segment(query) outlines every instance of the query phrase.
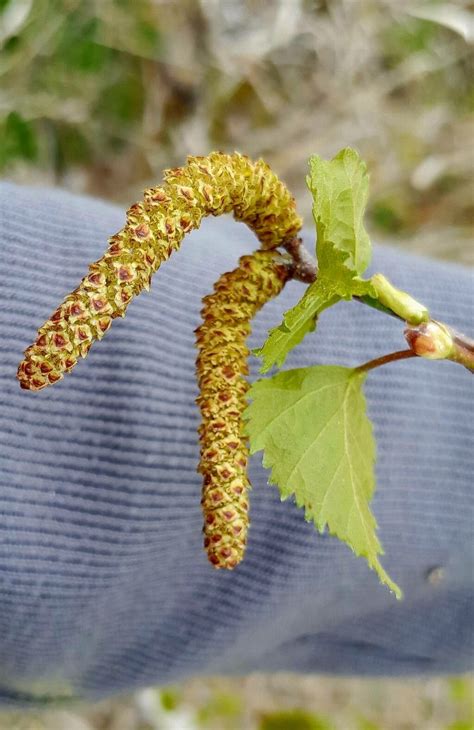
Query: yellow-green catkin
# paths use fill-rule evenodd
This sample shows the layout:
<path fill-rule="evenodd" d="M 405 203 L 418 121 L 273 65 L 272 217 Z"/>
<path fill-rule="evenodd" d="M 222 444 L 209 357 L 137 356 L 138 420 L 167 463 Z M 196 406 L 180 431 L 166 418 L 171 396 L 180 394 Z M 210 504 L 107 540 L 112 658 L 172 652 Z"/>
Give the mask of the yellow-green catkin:
<path fill-rule="evenodd" d="M 289 270 L 277 253 L 259 251 L 240 259 L 238 268 L 220 277 L 214 288 L 214 293 L 203 299 L 202 324 L 196 331 L 199 352 L 197 360 L 197 375 L 200 392 L 197 402 L 202 413 L 202 422 L 199 429 L 201 450 L 199 470 L 203 477 L 202 505 L 204 517 L 204 543 L 210 562 L 217 568 L 232 569 L 243 559 L 249 522 L 248 511 L 248 496 L 249 482 L 247 476 L 248 447 L 243 433 L 242 414 L 246 406 L 247 381 L 245 377 L 248 372 L 246 339 L 250 332 L 250 322 L 257 311 L 270 299 L 279 294 L 289 274 Z"/>
<path fill-rule="evenodd" d="M 143 200 L 128 209 L 126 226 L 109 239 L 108 247 L 103 257 L 90 265 L 88 273 L 39 330 L 37 339 L 26 351 L 17 373 L 22 389 L 39 390 L 57 381 L 73 368 L 80 357 L 85 357 L 94 340 L 102 338 L 115 317 L 124 316 L 130 300 L 144 289 L 149 289 L 152 275 L 180 244 L 185 234 L 199 226 L 203 217 L 233 212 L 235 218 L 246 223 L 256 234 L 264 249 L 272 249 L 293 238 L 301 227 L 302 222 L 296 212 L 294 200 L 285 186 L 262 160 L 255 162 L 240 154 L 227 154 L 215 152 L 206 157 L 189 157 L 185 166 L 165 171 L 163 185 L 145 191 Z"/>

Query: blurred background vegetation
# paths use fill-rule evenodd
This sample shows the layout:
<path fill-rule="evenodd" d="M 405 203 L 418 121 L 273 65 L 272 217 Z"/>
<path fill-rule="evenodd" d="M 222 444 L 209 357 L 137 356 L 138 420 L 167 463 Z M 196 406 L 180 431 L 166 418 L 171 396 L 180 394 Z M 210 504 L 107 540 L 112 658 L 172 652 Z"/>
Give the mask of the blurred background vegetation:
<path fill-rule="evenodd" d="M 474 156 L 473 133 L 472 41 L 474 36 L 471 2 L 415 2 L 411 0 L 135 0 L 0 0 L 0 172 L 17 181 L 55 184 L 127 204 L 140 197 L 144 187 L 161 179 L 162 169 L 182 163 L 188 153 L 203 154 L 213 149 L 244 151 L 251 156 L 264 156 L 296 194 L 302 212 L 308 216 L 310 203 L 304 184 L 307 160 L 312 152 L 331 157 L 341 146 L 355 145 L 369 164 L 372 178 L 369 224 L 378 238 L 395 238 L 416 249 L 439 256 L 474 260 L 469 238 L 473 204 L 472 175 Z"/>
<path fill-rule="evenodd" d="M 341 146 L 355 145 L 371 167 L 371 193 L 368 224 L 377 240 L 395 243 L 437 257 L 473 262 L 472 232 L 474 139 L 472 70 L 473 2 L 381 0 L 0 0 L 0 175 L 25 184 L 53 185 L 114 200 L 125 206 L 140 198 L 143 188 L 160 180 L 163 168 L 181 164 L 188 153 L 205 154 L 213 149 L 236 150 L 265 158 L 296 194 L 300 210 L 310 220 L 310 199 L 304 184 L 308 156 L 314 152 L 331 157 Z M 130 698 L 76 711 L 63 710 L 41 715 L 0 714 L 0 730 L 193 730 L 197 728 L 228 730 L 474 730 L 472 678 L 420 680 L 359 680 L 257 675 L 241 680 L 196 680 L 166 691 L 148 690 Z"/>

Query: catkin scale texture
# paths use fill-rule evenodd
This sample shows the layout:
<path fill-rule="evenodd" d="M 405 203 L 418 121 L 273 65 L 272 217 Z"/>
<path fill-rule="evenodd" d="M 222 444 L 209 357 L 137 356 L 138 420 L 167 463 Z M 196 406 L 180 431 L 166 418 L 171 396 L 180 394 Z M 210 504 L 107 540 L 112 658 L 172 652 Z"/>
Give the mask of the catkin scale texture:
<path fill-rule="evenodd" d="M 89 270 L 76 289 L 70 293 L 39 330 L 36 340 L 26 351 L 17 373 L 21 388 L 39 390 L 59 380 L 74 367 L 80 357 L 85 357 L 94 340 L 102 338 L 109 328 L 113 319 L 124 315 L 131 300 L 144 289 L 149 290 L 152 276 L 179 246 L 186 233 L 199 226 L 203 217 L 233 212 L 235 218 L 245 223 L 255 232 L 264 249 L 272 249 L 291 239 L 298 233 L 302 223 L 296 212 L 294 200 L 285 186 L 262 160 L 253 162 L 243 155 L 215 153 L 205 157 L 189 157 L 184 167 L 165 171 L 163 186 L 146 190 L 142 201 L 131 206 L 127 213 L 127 222 L 123 229 L 109 239 L 108 247 L 103 257 L 90 265 Z M 225 366 L 220 353 L 215 352 L 216 367 Z M 240 312 L 240 320 L 244 329 L 248 320 L 245 312 Z"/>
<path fill-rule="evenodd" d="M 196 367 L 200 394 L 197 400 L 202 416 L 202 422 L 199 428 L 201 455 L 198 471 L 203 475 L 202 505 L 204 517 L 204 545 L 211 563 L 217 568 L 233 569 L 242 559 L 245 549 L 249 522 L 248 511 L 248 491 L 250 486 L 247 476 L 248 448 L 243 431 L 242 414 L 246 406 L 246 395 L 248 384 L 244 376 L 248 374 L 246 338 L 250 332 L 250 321 L 259 309 L 270 299 L 278 295 L 289 275 L 289 268 L 276 253 L 259 251 L 240 259 L 238 268 L 222 276 L 215 285 L 213 293 L 203 299 L 202 324 L 196 331 L 196 341 L 199 352 Z"/>

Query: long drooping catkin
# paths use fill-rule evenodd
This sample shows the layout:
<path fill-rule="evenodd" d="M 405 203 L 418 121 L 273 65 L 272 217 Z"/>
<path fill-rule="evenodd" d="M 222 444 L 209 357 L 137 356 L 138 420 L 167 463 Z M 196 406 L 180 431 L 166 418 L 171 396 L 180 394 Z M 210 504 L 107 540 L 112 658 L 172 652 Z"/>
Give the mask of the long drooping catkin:
<path fill-rule="evenodd" d="M 254 162 L 239 154 L 213 153 L 206 157 L 189 157 L 185 166 L 165 171 L 163 186 L 144 191 L 144 200 L 132 206 L 127 213 L 127 223 L 123 229 L 110 238 L 107 250 L 103 257 L 90 265 L 88 273 L 39 330 L 37 340 L 26 351 L 17 373 L 22 389 L 39 390 L 57 381 L 73 368 L 80 356 L 85 357 L 94 340 L 102 338 L 114 318 L 124 315 L 130 300 L 144 289 L 149 289 L 152 275 L 180 244 L 186 233 L 199 226 L 203 217 L 233 212 L 235 218 L 246 223 L 256 234 L 264 249 L 272 249 L 293 238 L 301 228 L 301 220 L 296 213 L 294 200 L 285 186 L 262 160 Z"/>
<path fill-rule="evenodd" d="M 249 256 L 243 256 L 235 270 L 220 277 L 214 288 L 215 292 L 203 299 L 204 307 L 202 311 L 203 323 L 196 331 L 199 354 L 197 360 L 197 374 L 200 393 L 197 402 L 201 409 L 202 421 L 200 428 L 201 457 L 198 469 L 203 476 L 202 504 L 204 516 L 205 547 L 210 561 L 216 568 L 233 568 L 243 559 L 249 522 L 248 513 L 248 494 L 249 484 L 246 471 L 248 451 L 242 427 L 242 413 L 246 406 L 245 396 L 248 386 L 245 376 L 248 372 L 246 339 L 250 331 L 250 322 L 257 311 L 271 298 L 278 295 L 289 275 L 289 270 L 277 253 L 259 251 Z"/>

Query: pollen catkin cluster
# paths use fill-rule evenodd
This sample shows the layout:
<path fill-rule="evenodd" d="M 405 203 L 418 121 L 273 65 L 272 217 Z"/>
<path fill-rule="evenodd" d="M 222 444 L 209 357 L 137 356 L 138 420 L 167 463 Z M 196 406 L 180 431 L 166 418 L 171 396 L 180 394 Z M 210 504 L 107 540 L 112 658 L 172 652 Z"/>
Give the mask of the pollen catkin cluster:
<path fill-rule="evenodd" d="M 291 271 L 275 252 L 259 251 L 249 256 L 243 256 L 235 270 L 220 277 L 214 288 L 214 293 L 204 298 L 202 311 L 203 323 L 196 331 L 199 352 L 197 360 L 197 375 L 200 392 L 197 402 L 203 415 L 200 430 L 201 457 L 198 469 L 203 476 L 202 506 L 204 517 L 204 543 L 210 562 L 217 568 L 233 569 L 242 559 L 245 550 L 248 527 L 248 496 L 249 482 L 247 476 L 248 447 L 243 433 L 242 414 L 246 406 L 245 396 L 248 386 L 245 376 L 248 372 L 246 339 L 250 332 L 250 322 L 257 311 L 270 299 L 279 294 Z"/>
<path fill-rule="evenodd" d="M 79 357 L 85 357 L 94 340 L 102 338 L 115 317 L 124 316 L 130 300 L 144 289 L 149 289 L 152 275 L 180 244 L 185 234 L 199 226 L 203 217 L 233 212 L 236 219 L 244 222 L 255 232 L 264 249 L 272 249 L 292 239 L 300 229 L 302 222 L 296 212 L 294 200 L 285 186 L 262 160 L 255 162 L 237 153 L 231 155 L 215 152 L 206 157 L 189 157 L 185 166 L 165 171 L 163 185 L 145 191 L 143 200 L 128 209 L 126 226 L 109 239 L 108 247 L 103 257 L 90 265 L 88 273 L 39 330 L 37 339 L 26 351 L 17 373 L 22 389 L 39 390 L 57 381 L 73 368 Z"/>

